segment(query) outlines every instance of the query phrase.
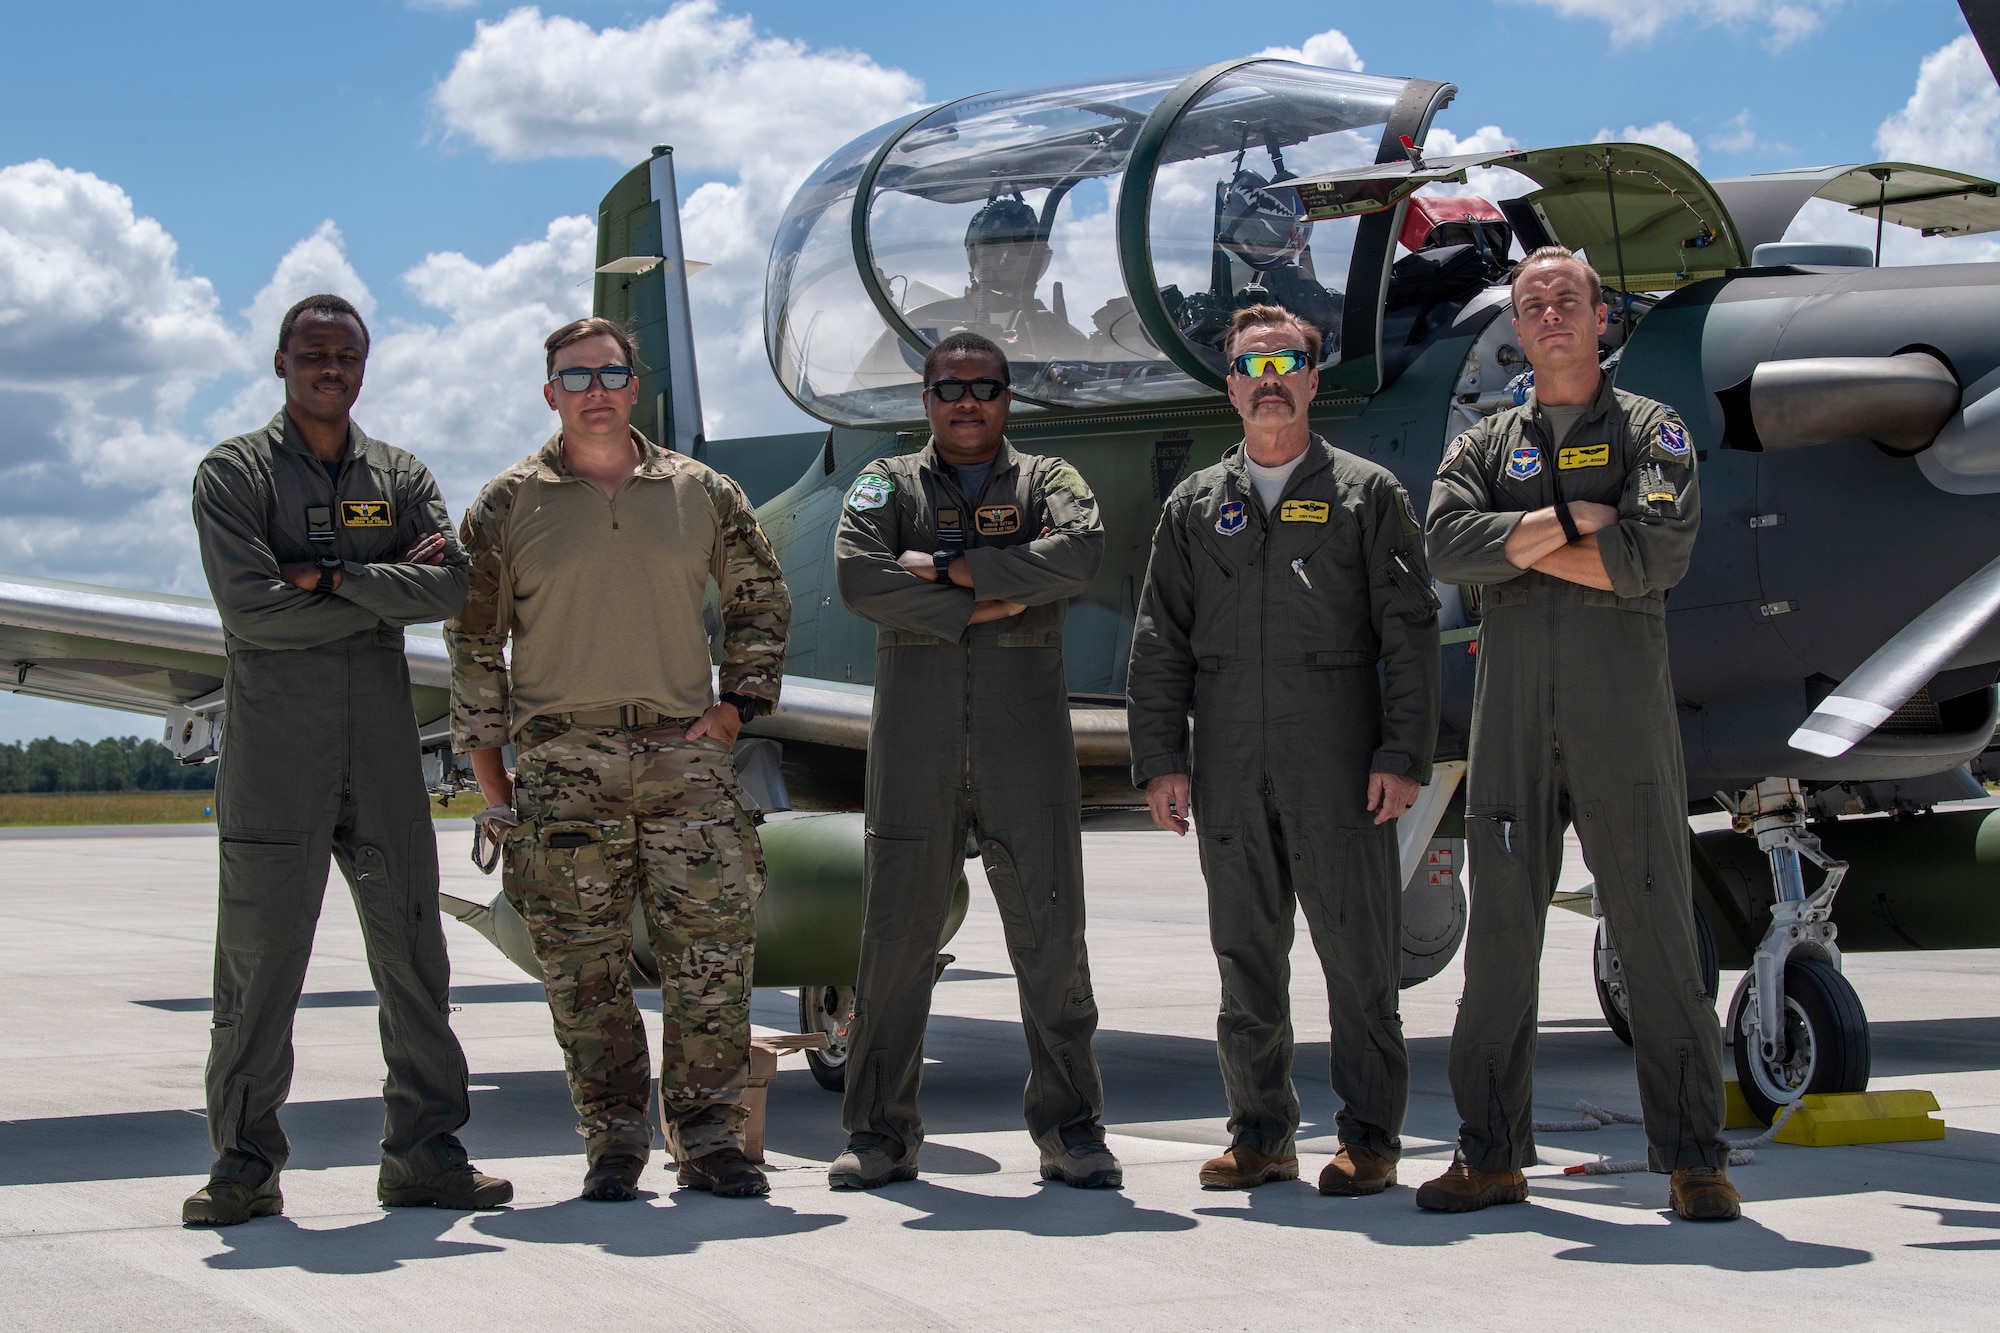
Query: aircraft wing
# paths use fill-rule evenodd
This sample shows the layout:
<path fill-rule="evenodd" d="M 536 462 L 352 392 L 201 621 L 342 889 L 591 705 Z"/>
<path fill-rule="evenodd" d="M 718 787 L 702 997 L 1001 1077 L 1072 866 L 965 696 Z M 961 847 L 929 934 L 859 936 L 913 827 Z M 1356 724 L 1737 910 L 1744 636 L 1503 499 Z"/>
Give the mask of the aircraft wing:
<path fill-rule="evenodd" d="M 2000 230 L 2000 182 L 1949 169 L 1899 162 L 1877 162 L 1785 170 L 1716 181 L 1713 186 L 1729 208 L 1747 250 L 1753 252 L 1757 245 L 1780 240 L 1803 207 L 1813 198 L 1825 198 L 1847 205 L 1851 213 L 1872 220 L 1880 209 L 1883 221 L 1919 230 L 1926 235 L 1968 235 Z"/>

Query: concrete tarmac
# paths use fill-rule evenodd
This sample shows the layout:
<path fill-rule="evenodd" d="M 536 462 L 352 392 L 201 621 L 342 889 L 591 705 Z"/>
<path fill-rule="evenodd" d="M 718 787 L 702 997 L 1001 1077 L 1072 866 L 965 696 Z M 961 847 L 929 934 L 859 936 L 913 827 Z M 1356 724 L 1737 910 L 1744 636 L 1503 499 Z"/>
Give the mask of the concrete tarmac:
<path fill-rule="evenodd" d="M 580 1202 L 581 1149 L 540 989 L 470 930 L 448 920 L 459 1031 L 473 1071 L 475 1116 L 463 1136 L 478 1165 L 515 1180 L 513 1207 L 481 1214 L 378 1209 L 373 1194 L 381 1116 L 376 1015 L 353 909 L 334 879 L 298 1019 L 285 1215 L 225 1230 L 182 1230 L 177 1208 L 210 1163 L 200 1088 L 207 1041 L 216 849 L 212 836 L 83 834 L 0 840 L 0 1327 L 11 1329 L 456 1329 L 610 1327 L 693 1329 L 1117 1329 L 1724 1327 L 1780 1320 L 1815 1328 L 1986 1327 L 2000 1291 L 2000 953 L 1853 955 L 1847 968 L 1873 1019 L 1875 1088 L 1931 1088 L 1950 1128 L 1943 1142 L 1842 1149 L 1766 1148 L 1733 1173 L 1745 1197 L 1744 1221 L 1704 1227 L 1672 1218 L 1660 1175 L 1563 1178 L 1565 1164 L 1644 1155 L 1637 1126 L 1545 1136 L 1529 1204 L 1458 1217 L 1419 1213 L 1412 1188 L 1446 1165 L 1456 1124 L 1444 1069 L 1461 976 L 1456 966 L 1402 996 L 1415 1076 L 1401 1186 L 1373 1199 L 1322 1199 L 1310 1184 L 1334 1146 L 1323 984 L 1302 929 L 1294 956 L 1303 1181 L 1246 1192 L 1202 1192 L 1195 1168 L 1228 1141 L 1212 1037 L 1218 989 L 1193 841 L 1134 831 L 1086 835 L 1091 947 L 1112 1143 L 1127 1165 L 1123 1192 L 1084 1192 L 1042 1182 L 1018 1113 L 1026 1060 L 999 922 L 973 861 L 974 905 L 937 992 L 922 1099 L 929 1131 L 919 1181 L 864 1195 L 828 1192 L 823 1167 L 842 1145 L 837 1103 L 792 1056 L 770 1089 L 773 1192 L 767 1200 L 723 1200 L 675 1189 L 658 1153 L 638 1204 Z M 1591 922 L 1554 911 L 1544 960 L 1537 1118 L 1572 1119 L 1578 1098 L 1636 1111 L 1631 1057 L 1600 1019 L 1590 977 Z M 463 825 L 439 833 L 448 889 L 482 901 L 498 889 L 468 866 Z M 791 1031 L 796 999 L 775 990 L 757 995 L 759 1026 Z"/>

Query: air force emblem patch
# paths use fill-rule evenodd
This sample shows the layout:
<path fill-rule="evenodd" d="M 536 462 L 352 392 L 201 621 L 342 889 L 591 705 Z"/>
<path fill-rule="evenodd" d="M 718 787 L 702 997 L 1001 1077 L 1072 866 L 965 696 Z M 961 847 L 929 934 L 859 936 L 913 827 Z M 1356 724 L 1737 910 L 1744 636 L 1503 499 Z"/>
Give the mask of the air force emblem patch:
<path fill-rule="evenodd" d="M 1514 448 L 1509 454 L 1505 469 L 1507 477 L 1516 480 L 1525 481 L 1539 474 L 1542 468 L 1542 463 L 1538 447 L 1531 445 Z"/>
<path fill-rule="evenodd" d="M 1018 532 L 1021 526 L 1021 516 L 1018 507 L 1011 505 L 986 505 L 975 510 L 975 530 L 983 536 L 1002 536 Z"/>
<path fill-rule="evenodd" d="M 1293 499 L 1281 503 L 1279 517 L 1281 522 L 1299 522 L 1325 524 L 1329 521 L 1330 506 L 1327 502 L 1321 501 Z"/>
<path fill-rule="evenodd" d="M 1608 466 L 1610 459 L 1610 446 L 1607 442 L 1593 445 L 1563 447 L 1558 454 L 1558 470 L 1573 470 Z"/>
<path fill-rule="evenodd" d="M 1221 506 L 1214 529 L 1223 536 L 1234 535 L 1244 529 L 1247 521 L 1245 504 L 1241 501 L 1230 501 Z"/>
<path fill-rule="evenodd" d="M 878 473 L 868 472 L 859 476 L 850 491 L 847 501 L 848 508 L 854 512 L 861 513 L 881 508 L 886 505 L 895 488 L 893 481 Z"/>
<path fill-rule="evenodd" d="M 379 528 L 392 526 L 391 506 L 387 500 L 348 500 L 339 502 L 343 525 L 352 528 Z"/>
<path fill-rule="evenodd" d="M 1670 418 L 1661 422 L 1658 428 L 1658 443 L 1661 450 L 1670 455 L 1677 457 L 1685 457 L 1689 452 L 1689 444 L 1684 425 L 1680 420 Z"/>

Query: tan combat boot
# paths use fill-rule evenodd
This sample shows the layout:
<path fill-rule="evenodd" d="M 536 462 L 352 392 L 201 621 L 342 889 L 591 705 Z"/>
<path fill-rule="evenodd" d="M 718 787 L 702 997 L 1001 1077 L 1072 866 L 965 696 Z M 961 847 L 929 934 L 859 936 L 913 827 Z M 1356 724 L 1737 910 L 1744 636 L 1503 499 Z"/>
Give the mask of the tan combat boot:
<path fill-rule="evenodd" d="M 1377 1194 L 1397 1183 L 1395 1162 L 1358 1145 L 1343 1144 L 1336 1155 L 1325 1167 L 1319 1176 L 1318 1187 L 1320 1194 L 1334 1196 L 1365 1196 Z"/>
<path fill-rule="evenodd" d="M 1680 1168 L 1672 1172 L 1670 1183 L 1670 1202 L 1675 1212 L 1683 1219 L 1694 1221 L 1726 1221 L 1740 1217 L 1740 1196 L 1722 1168 Z"/>
<path fill-rule="evenodd" d="M 1297 1180 L 1300 1175 L 1296 1155 L 1272 1157 L 1242 1145 L 1236 1145 L 1219 1157 L 1204 1163 L 1199 1172 L 1200 1185 L 1206 1189 L 1249 1189 L 1269 1182 Z"/>
<path fill-rule="evenodd" d="M 1492 1205 L 1522 1203 L 1528 1198 L 1528 1187 L 1524 1173 L 1518 1170 L 1491 1172 L 1477 1170 L 1455 1161 L 1445 1174 L 1425 1184 L 1416 1193 L 1416 1204 L 1424 1210 L 1460 1213 L 1480 1210 Z"/>

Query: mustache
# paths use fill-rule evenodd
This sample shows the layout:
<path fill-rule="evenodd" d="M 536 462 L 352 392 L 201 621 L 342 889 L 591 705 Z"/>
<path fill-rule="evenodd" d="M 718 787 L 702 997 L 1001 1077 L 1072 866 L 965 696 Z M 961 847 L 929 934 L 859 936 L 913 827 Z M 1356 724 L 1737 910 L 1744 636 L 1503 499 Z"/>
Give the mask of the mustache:
<path fill-rule="evenodd" d="M 1283 385 L 1272 385 L 1260 389 L 1253 395 L 1252 402 L 1253 407 L 1258 403 L 1267 399 L 1276 399 L 1292 406 L 1293 400 L 1288 390 Z"/>

